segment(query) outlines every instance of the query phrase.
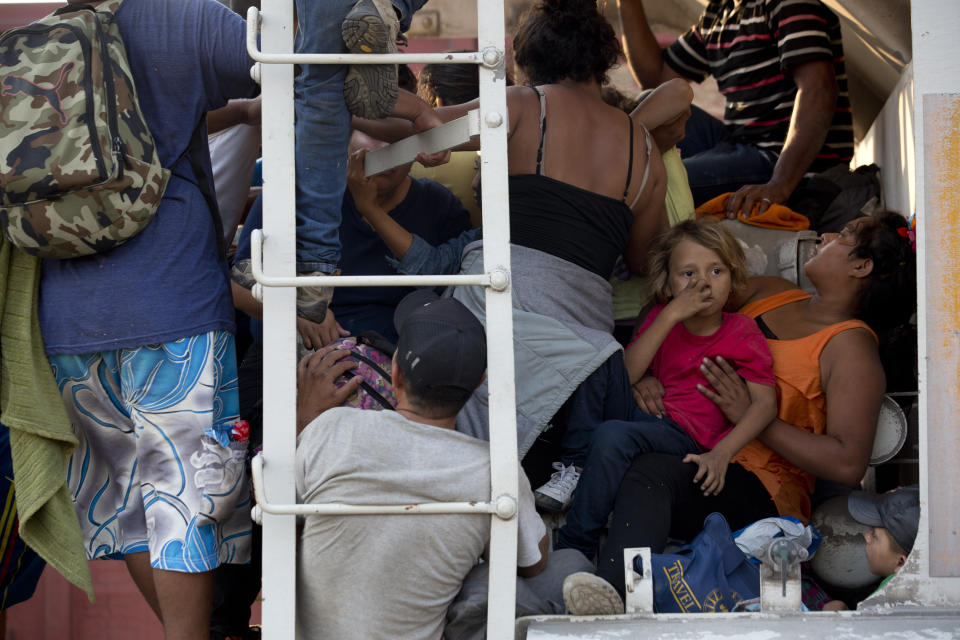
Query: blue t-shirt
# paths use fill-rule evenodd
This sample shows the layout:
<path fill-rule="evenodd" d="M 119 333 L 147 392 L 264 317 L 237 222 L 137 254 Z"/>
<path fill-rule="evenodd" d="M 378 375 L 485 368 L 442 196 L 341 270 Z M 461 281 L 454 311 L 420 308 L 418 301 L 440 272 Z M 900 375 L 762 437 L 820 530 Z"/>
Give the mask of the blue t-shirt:
<path fill-rule="evenodd" d="M 234 330 L 233 311 L 225 264 L 219 261 L 213 219 L 185 153 L 196 126 L 208 111 L 224 106 L 229 98 L 252 97 L 258 90 L 249 73 L 253 63 L 245 49 L 245 21 L 214 0 L 125 0 L 116 17 L 125 44 L 143 114 L 153 135 L 161 163 L 173 173 L 155 217 L 141 233 L 114 250 L 89 257 L 43 261 L 39 316 L 48 354 L 77 354 L 160 343 L 219 329 Z M 201 135 L 206 152 L 206 126 Z"/>
<path fill-rule="evenodd" d="M 412 179 L 409 190 L 403 201 L 388 214 L 408 231 L 432 246 L 440 245 L 471 229 L 469 215 L 455 195 L 442 185 L 427 179 Z M 373 330 L 396 343 L 397 336 L 393 323 L 393 312 L 400 300 L 408 293 L 413 291 L 413 287 L 344 287 L 335 289 L 331 309 L 340 325 L 352 333 Z M 340 265 L 342 275 L 397 275 L 396 262 L 388 247 L 357 210 L 348 191 L 343 200 L 340 238 L 343 249 Z M 238 244 L 237 259 L 248 259 L 250 255 L 249 235 L 253 228 L 262 228 L 262 201 L 258 199 L 247 218 Z M 252 323 L 251 330 L 259 334 L 260 328 Z"/>

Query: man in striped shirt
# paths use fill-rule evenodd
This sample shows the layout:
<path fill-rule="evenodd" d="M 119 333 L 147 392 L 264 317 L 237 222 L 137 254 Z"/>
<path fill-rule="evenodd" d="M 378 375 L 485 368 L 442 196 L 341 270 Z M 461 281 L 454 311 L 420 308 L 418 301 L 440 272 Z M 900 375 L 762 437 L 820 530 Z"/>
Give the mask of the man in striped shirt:
<path fill-rule="evenodd" d="M 749 215 L 763 213 L 772 203 L 785 203 L 806 174 L 818 172 L 839 163 L 849 163 L 853 149 L 852 124 L 838 18 L 818 0 L 710 0 L 697 24 L 662 51 L 647 22 L 641 0 L 618 0 L 628 59 L 634 76 L 644 88 L 652 88 L 676 76 L 699 82 L 713 74 L 726 101 L 723 123 L 696 107 L 686 126 L 686 139 L 679 144 L 697 205 L 721 193 L 736 192 L 728 202 L 728 217 L 742 209 Z"/>

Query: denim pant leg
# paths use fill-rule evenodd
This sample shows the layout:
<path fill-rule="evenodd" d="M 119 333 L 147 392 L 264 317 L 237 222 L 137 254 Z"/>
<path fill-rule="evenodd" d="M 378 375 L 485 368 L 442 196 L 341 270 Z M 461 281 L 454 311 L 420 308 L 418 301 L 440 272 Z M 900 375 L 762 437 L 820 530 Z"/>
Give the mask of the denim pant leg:
<path fill-rule="evenodd" d="M 612 355 L 585 380 L 573 393 L 554 418 L 555 425 L 565 429 L 561 444 L 563 452 L 561 458 L 562 464 L 582 467 L 589 451 L 596 426 L 607 420 L 630 420 L 637 405 L 631 391 L 622 351 L 618 351 Z"/>
<path fill-rule="evenodd" d="M 350 117 L 343 95 L 343 85 L 347 70 L 343 65 L 318 65 L 304 65 L 295 80 L 296 199 L 297 271 L 333 272 L 340 260 L 339 232 L 342 202 L 346 184 L 347 149 L 350 135 Z M 345 53 L 346 49 L 341 33 L 341 22 L 356 0 L 295 0 L 299 24 L 295 47 L 296 53 Z"/>
<path fill-rule="evenodd" d="M 633 421 L 617 420 L 606 421 L 598 426 L 565 523 L 559 530 L 557 548 L 575 548 L 591 558 L 596 552 L 598 540 L 612 510 L 620 484 L 635 456 L 642 453 L 657 452 L 680 456 L 698 451 L 696 444 L 683 430 L 669 419 L 660 419 L 637 410 Z"/>
<path fill-rule="evenodd" d="M 339 233 L 342 203 L 346 185 L 347 150 L 351 131 L 351 118 L 343 97 L 343 86 L 348 68 L 342 65 L 304 65 L 295 82 L 297 272 L 319 271 L 331 274 L 339 264 L 341 252 Z M 295 0 L 299 24 L 295 47 L 296 53 L 346 53 L 346 47 L 341 34 L 341 23 L 357 0 Z M 412 15 L 427 0 L 392 0 L 400 15 L 402 29 L 408 29 Z"/>
<path fill-rule="evenodd" d="M 699 107 L 691 104 L 691 115 L 686 124 L 684 138 L 676 145 L 683 158 L 687 158 L 709 150 L 724 142 L 732 142 L 732 136 L 722 122 Z"/>

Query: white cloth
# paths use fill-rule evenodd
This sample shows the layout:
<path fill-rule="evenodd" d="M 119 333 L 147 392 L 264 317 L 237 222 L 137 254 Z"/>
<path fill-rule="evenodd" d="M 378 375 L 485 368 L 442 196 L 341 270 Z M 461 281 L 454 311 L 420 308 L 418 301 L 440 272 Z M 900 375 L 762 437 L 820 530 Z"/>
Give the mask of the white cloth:
<path fill-rule="evenodd" d="M 810 525 L 805 525 L 794 518 L 772 517 L 760 520 L 744 528 L 735 538 L 736 545 L 747 555 L 760 560 L 765 546 L 774 538 L 781 536 L 793 540 L 809 551 L 811 558 L 815 549 L 811 549 L 814 539 L 814 528 Z"/>
<path fill-rule="evenodd" d="M 223 226 L 224 240 L 228 246 L 233 240 L 247 201 L 255 165 L 259 153 L 262 128 L 258 125 L 237 124 L 208 136 L 215 192 Z"/>
<path fill-rule="evenodd" d="M 298 550 L 297 601 L 297 638 L 441 638 L 445 612 L 460 589 L 463 580 L 488 548 L 490 524 L 489 515 L 377 515 L 344 517 L 306 516 Z M 402 504 L 447 501 L 490 500 L 489 444 L 462 433 L 412 422 L 394 412 L 336 408 L 323 413 L 304 430 L 298 441 L 295 466 L 298 501 L 307 503 Z M 530 566 L 540 561 L 539 542 L 546 530 L 535 510 L 533 495 L 525 475 L 520 473 L 518 566 Z"/>

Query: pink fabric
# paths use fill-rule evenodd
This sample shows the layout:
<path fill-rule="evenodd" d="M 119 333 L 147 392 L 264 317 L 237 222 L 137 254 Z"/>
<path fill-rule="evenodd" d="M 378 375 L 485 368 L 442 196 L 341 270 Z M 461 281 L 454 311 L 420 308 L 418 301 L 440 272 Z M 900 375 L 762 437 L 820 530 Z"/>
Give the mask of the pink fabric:
<path fill-rule="evenodd" d="M 664 407 L 669 417 L 679 425 L 705 450 L 710 450 L 733 428 L 715 404 L 697 390 L 696 384 L 710 386 L 698 367 L 704 358 L 720 356 L 730 363 L 741 377 L 750 382 L 771 386 L 776 383 L 772 368 L 772 357 L 765 338 L 752 317 L 738 313 L 724 313 L 721 327 L 711 336 L 692 335 L 681 322 L 673 327 L 654 357 L 649 372 L 657 378 L 665 388 Z M 656 305 L 648 314 L 637 335 L 641 335 L 663 309 L 663 305 Z"/>

